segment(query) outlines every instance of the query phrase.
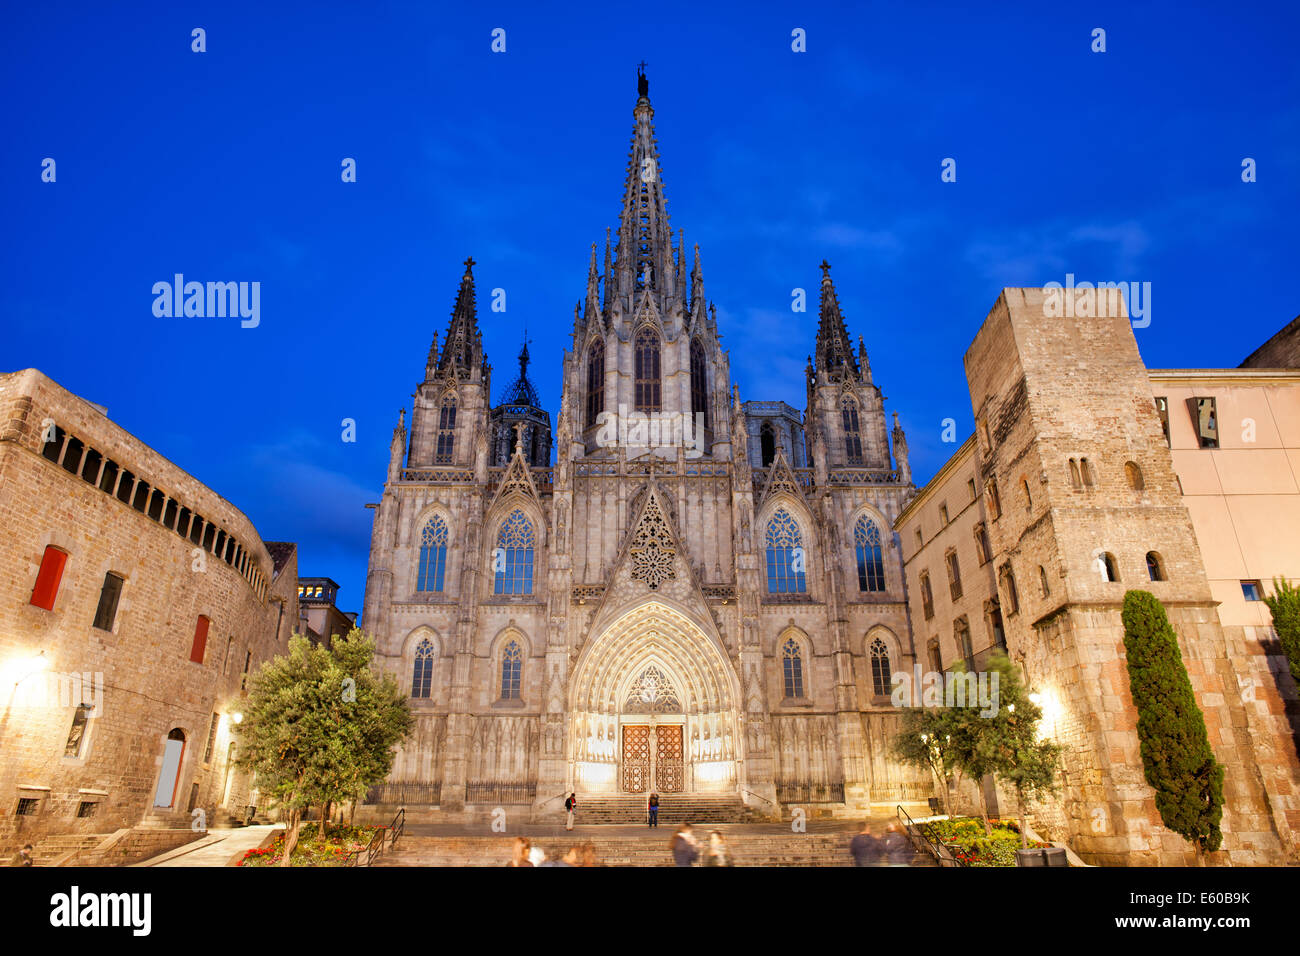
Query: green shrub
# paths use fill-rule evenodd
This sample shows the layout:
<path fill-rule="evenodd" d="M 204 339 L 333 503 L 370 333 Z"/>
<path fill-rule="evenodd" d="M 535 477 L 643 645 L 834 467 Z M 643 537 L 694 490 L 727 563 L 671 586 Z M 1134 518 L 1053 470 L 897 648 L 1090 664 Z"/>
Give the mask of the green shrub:
<path fill-rule="evenodd" d="M 1182 660 L 1175 633 L 1160 602 L 1149 592 L 1133 590 L 1125 594 L 1122 616 L 1132 697 L 1138 712 L 1138 733 L 1146 780 L 1154 788 L 1156 806 L 1165 825 L 1205 851 L 1220 848 L 1224 769 L 1210 749 L 1205 723 Z"/>
<path fill-rule="evenodd" d="M 1300 685 L 1300 590 L 1283 578 L 1274 578 L 1274 594 L 1264 598 L 1272 614 L 1273 624 L 1289 663 L 1291 673 L 1296 682 Z"/>

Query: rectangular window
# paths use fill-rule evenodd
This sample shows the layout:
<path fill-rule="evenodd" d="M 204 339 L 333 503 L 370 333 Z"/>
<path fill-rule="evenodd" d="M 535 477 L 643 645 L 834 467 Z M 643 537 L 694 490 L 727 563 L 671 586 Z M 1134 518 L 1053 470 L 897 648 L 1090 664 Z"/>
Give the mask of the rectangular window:
<path fill-rule="evenodd" d="M 204 763 L 210 763 L 219 726 L 220 716 L 218 713 L 213 713 L 203 759 Z"/>
<path fill-rule="evenodd" d="M 16 810 L 16 815 L 37 815 L 40 802 L 38 798 L 20 798 Z"/>
<path fill-rule="evenodd" d="M 82 752 L 88 720 L 92 708 L 88 704 L 82 703 L 76 709 L 65 747 L 65 757 L 78 758 L 82 756 Z"/>
<path fill-rule="evenodd" d="M 1213 397 L 1188 399 L 1188 403 L 1200 448 L 1219 448 L 1216 401 Z"/>
<path fill-rule="evenodd" d="M 52 546 L 46 546 L 30 602 L 33 605 L 48 610 L 53 610 L 68 554 Z"/>
<path fill-rule="evenodd" d="M 923 572 L 920 577 L 920 583 L 924 617 L 927 621 L 934 616 L 933 601 L 930 579 L 928 573 Z"/>
<path fill-rule="evenodd" d="M 977 496 L 976 484 L 974 479 L 969 479 L 967 484 L 970 501 L 974 501 Z"/>
<path fill-rule="evenodd" d="M 1163 432 L 1167 445 L 1171 446 L 1168 403 L 1167 397 L 1163 396 L 1157 396 L 1154 400 L 1158 416 L 1161 422 Z"/>
<path fill-rule="evenodd" d="M 247 651 L 244 664 L 243 671 L 241 678 L 241 690 L 246 689 L 251 662 L 251 651 Z"/>
<path fill-rule="evenodd" d="M 987 563 L 991 560 L 991 548 L 987 532 L 986 526 L 982 523 L 976 526 L 975 535 L 978 561 L 981 566 Z"/>
<path fill-rule="evenodd" d="M 199 664 L 203 663 L 210 622 L 207 617 L 200 615 L 197 622 L 189 661 Z"/>
<path fill-rule="evenodd" d="M 97 801 L 83 801 L 79 803 L 76 815 L 79 818 L 89 818 L 94 816 L 98 805 Z"/>
<path fill-rule="evenodd" d="M 113 628 L 124 579 L 109 571 L 105 575 L 93 625 L 95 628 L 111 632 Z"/>
<path fill-rule="evenodd" d="M 940 515 L 941 527 L 946 527 L 949 523 L 949 513 L 946 503 L 940 505 Z"/>
<path fill-rule="evenodd" d="M 964 660 L 968 670 L 973 670 L 973 650 L 969 626 L 965 618 L 960 618 L 955 624 L 955 635 L 957 643 L 958 651 Z"/>
<path fill-rule="evenodd" d="M 1262 601 L 1263 599 L 1261 584 L 1259 580 L 1253 580 L 1249 581 L 1240 581 L 1243 594 L 1246 601 Z"/>
<path fill-rule="evenodd" d="M 957 556 L 955 552 L 947 554 L 946 561 L 950 587 L 950 595 L 952 600 L 956 600 L 960 598 L 962 594 L 962 588 L 959 565 Z"/>
<path fill-rule="evenodd" d="M 939 641 L 936 636 L 929 642 L 930 664 L 933 671 L 940 672 L 943 670 L 942 659 Z"/>
<path fill-rule="evenodd" d="M 999 575 L 1003 583 L 1003 588 L 1006 594 L 1006 605 L 1009 616 L 1018 613 L 1019 608 L 1018 593 L 1013 572 L 1010 563 L 1005 563 L 1000 570 Z"/>

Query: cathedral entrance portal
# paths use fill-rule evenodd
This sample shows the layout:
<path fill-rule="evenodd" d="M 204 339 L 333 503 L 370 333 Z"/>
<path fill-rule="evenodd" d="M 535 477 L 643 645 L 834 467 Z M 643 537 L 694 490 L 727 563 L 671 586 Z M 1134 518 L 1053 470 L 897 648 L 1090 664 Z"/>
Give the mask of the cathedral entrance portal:
<path fill-rule="evenodd" d="M 740 783 L 741 736 L 737 709 L 738 683 L 725 651 L 682 611 L 653 600 L 620 616 L 586 647 L 576 665 L 571 686 L 571 749 L 574 789 L 592 793 L 630 794 L 703 792 L 736 793 Z"/>
<path fill-rule="evenodd" d="M 622 789 L 629 793 L 645 793 L 652 791 L 663 793 L 681 792 L 684 788 L 685 769 L 683 739 L 683 728 L 681 724 L 623 724 L 623 760 Z"/>

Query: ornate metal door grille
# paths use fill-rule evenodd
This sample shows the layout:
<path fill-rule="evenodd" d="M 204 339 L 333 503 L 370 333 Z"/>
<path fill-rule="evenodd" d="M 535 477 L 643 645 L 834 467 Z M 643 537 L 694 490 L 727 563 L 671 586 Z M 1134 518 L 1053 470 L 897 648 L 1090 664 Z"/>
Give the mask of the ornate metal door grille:
<path fill-rule="evenodd" d="M 663 792 L 681 792 L 684 788 L 683 729 L 680 725 L 661 725 L 656 728 L 656 743 L 655 780 L 656 789 Z"/>
<path fill-rule="evenodd" d="M 624 725 L 623 730 L 623 789 L 628 792 L 641 793 L 648 791 L 650 779 L 650 727 L 646 725 Z"/>

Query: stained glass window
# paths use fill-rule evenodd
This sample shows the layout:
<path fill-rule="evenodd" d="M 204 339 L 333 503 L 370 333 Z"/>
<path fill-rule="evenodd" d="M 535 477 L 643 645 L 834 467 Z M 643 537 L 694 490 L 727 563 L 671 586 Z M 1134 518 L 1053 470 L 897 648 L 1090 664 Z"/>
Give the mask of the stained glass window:
<path fill-rule="evenodd" d="M 442 592 L 444 588 L 448 535 L 448 528 L 442 517 L 435 515 L 429 519 L 422 531 L 417 580 L 417 590 L 424 592 Z"/>
<path fill-rule="evenodd" d="M 454 446 L 456 415 L 457 410 L 455 397 L 449 394 L 444 399 L 440 408 L 435 463 L 447 464 L 452 462 Z"/>
<path fill-rule="evenodd" d="M 783 507 L 775 513 L 767 526 L 766 547 L 768 586 L 769 593 L 806 593 L 806 557 L 802 547 L 799 525 Z"/>
<path fill-rule="evenodd" d="M 782 650 L 785 697 L 790 698 L 800 698 L 804 697 L 802 649 L 792 636 L 785 641 Z"/>
<path fill-rule="evenodd" d="M 860 590 L 866 592 L 881 592 L 885 590 L 881 536 L 879 529 L 875 522 L 864 515 L 857 521 L 854 532 Z"/>
<path fill-rule="evenodd" d="M 497 544 L 498 552 L 493 556 L 495 569 L 494 594 L 531 594 L 533 590 L 534 545 L 535 539 L 533 526 L 521 510 L 515 509 L 504 521 L 499 532 Z"/>
<path fill-rule="evenodd" d="M 878 696 L 886 696 L 890 694 L 891 680 L 891 665 L 887 645 L 879 638 L 875 638 L 870 645 L 873 693 Z"/>
<path fill-rule="evenodd" d="M 512 640 L 506 646 L 503 652 L 501 676 L 501 698 L 505 700 L 515 700 L 520 699 L 520 694 L 522 663 L 522 652 L 518 643 Z"/>
<path fill-rule="evenodd" d="M 846 458 L 847 463 L 851 465 L 860 465 L 862 461 L 862 445 L 860 435 L 858 407 L 852 399 L 846 397 L 842 404 L 842 419 L 845 436 Z"/>
<path fill-rule="evenodd" d="M 428 639 L 424 637 L 416 647 L 411 696 L 415 698 L 430 698 L 431 690 L 434 658 L 434 647 Z"/>

